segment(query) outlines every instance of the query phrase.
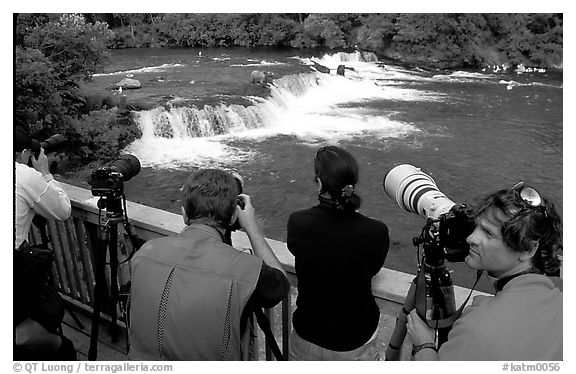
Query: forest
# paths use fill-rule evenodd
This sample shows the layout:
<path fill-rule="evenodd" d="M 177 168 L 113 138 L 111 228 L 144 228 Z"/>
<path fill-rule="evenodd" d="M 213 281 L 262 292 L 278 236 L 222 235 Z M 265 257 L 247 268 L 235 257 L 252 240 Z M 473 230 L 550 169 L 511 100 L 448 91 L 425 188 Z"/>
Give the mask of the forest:
<path fill-rule="evenodd" d="M 15 124 L 27 123 L 36 138 L 41 139 L 56 133 L 63 133 L 67 139 L 67 152 L 84 165 L 116 157 L 122 149 L 140 136 L 139 131 L 132 123 L 130 111 L 115 108 L 96 111 L 87 110 L 85 99 L 78 93 L 80 84 L 105 68 L 110 49 L 131 48 L 183 48 L 236 46 L 304 49 L 313 48 L 343 51 L 358 49 L 375 53 L 382 60 L 388 59 L 397 63 L 439 69 L 467 68 L 478 69 L 488 66 L 519 65 L 561 70 L 563 66 L 563 14 L 504 14 L 454 13 L 444 14 L 390 13 L 346 14 L 280 13 L 276 14 L 220 13 L 213 14 L 155 13 L 121 13 L 47 14 L 14 14 L 14 94 Z"/>
<path fill-rule="evenodd" d="M 118 14 L 85 14 L 87 21 L 106 23 L 115 35 L 111 48 L 154 47 L 208 47 L 231 46 L 253 47 L 258 46 L 297 48 L 361 49 L 374 52 L 377 56 L 442 68 L 461 67 L 478 67 L 488 64 L 520 64 L 543 67 L 559 67 L 562 62 L 562 14 L 412 14 L 311 14 L 299 13 L 277 14 Z"/>

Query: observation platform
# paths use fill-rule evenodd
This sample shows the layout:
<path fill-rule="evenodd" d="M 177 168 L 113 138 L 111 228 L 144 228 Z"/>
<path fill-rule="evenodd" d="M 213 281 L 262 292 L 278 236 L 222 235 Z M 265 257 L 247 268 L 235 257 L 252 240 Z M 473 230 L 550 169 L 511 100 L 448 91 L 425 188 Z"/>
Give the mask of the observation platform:
<path fill-rule="evenodd" d="M 78 360 L 87 360 L 90 343 L 92 308 L 94 304 L 95 269 L 94 258 L 99 246 L 97 229 L 99 221 L 97 202 L 99 198 L 92 195 L 90 190 L 67 184 L 60 183 L 72 201 L 72 215 L 66 222 L 48 221 L 47 229 L 55 255 L 53 273 L 60 292 L 69 307 L 63 325 L 64 334 L 72 340 L 78 352 Z M 383 268 L 373 279 L 372 288 L 381 313 L 378 338 L 382 360 L 394 327 L 396 318 L 400 311 L 414 275 Z M 110 266 L 106 266 L 107 289 L 100 319 L 99 339 L 97 360 L 108 361 L 127 361 L 127 349 L 126 328 L 118 306 L 110 304 Z M 288 250 L 284 242 L 268 239 L 270 246 L 288 273 L 291 289 L 289 295 L 276 307 L 265 311 L 269 318 L 277 343 L 286 358 L 288 354 L 291 320 L 297 294 L 297 281 L 294 266 L 294 257 Z M 126 211 L 136 233 L 142 240 L 149 240 L 155 237 L 178 234 L 184 227 L 181 216 L 173 213 L 127 201 Z M 121 263 L 132 252 L 132 245 L 121 223 L 118 223 L 118 286 L 126 284 L 130 278 L 129 262 Z M 274 356 L 265 343 L 264 334 L 258 329 L 258 360 L 274 360 Z M 233 246 L 241 250 L 250 247 L 249 239 L 243 231 L 232 232 Z M 465 300 L 471 290 L 454 286 L 457 307 Z M 117 339 L 113 339 L 109 330 L 114 312 L 116 307 L 118 318 L 116 323 Z M 407 337 L 404 343 L 402 359 L 409 360 L 411 345 Z M 40 243 L 40 233 L 34 225 L 31 231 L 31 243 Z M 474 290 L 473 295 L 485 294 Z"/>

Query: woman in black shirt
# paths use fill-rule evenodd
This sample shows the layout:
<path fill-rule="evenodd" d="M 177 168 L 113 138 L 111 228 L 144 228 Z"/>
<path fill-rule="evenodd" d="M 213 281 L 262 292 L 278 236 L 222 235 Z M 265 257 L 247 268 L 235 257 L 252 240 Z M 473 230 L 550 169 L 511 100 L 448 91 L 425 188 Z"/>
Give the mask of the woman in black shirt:
<path fill-rule="evenodd" d="M 358 178 L 358 165 L 353 156 L 342 148 L 328 145 L 318 150 L 314 162 L 315 176 L 319 192 L 319 204 L 311 208 L 297 211 L 290 215 L 288 222 L 287 242 L 288 248 L 295 257 L 295 265 L 298 282 L 298 295 L 293 320 L 294 330 L 291 337 L 290 360 L 378 360 L 377 330 L 379 319 L 379 310 L 371 290 L 371 280 L 383 265 L 389 246 L 388 227 L 383 223 L 356 212 L 360 205 L 360 198 L 354 191 Z"/>

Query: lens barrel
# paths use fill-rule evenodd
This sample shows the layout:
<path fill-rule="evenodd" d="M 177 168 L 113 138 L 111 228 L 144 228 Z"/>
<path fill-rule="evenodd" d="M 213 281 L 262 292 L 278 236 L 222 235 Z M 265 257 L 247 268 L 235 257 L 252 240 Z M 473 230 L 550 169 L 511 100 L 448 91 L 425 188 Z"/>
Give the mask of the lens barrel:
<path fill-rule="evenodd" d="M 39 141 L 35 139 L 31 139 L 32 144 L 31 147 L 32 152 L 37 159 L 40 153 L 40 148 L 44 149 L 45 153 L 49 153 L 54 151 L 66 142 L 66 138 L 60 134 L 55 134 L 43 141 Z"/>
<path fill-rule="evenodd" d="M 139 161 L 136 157 L 132 155 L 127 154 L 120 156 L 106 165 L 112 169 L 122 174 L 123 180 L 125 182 L 129 180 L 135 176 L 140 172 L 141 166 Z"/>
<path fill-rule="evenodd" d="M 65 143 L 66 139 L 63 135 L 59 134 L 55 134 L 50 137 L 44 141 L 40 142 L 41 147 L 44 148 L 44 149 L 46 153 L 50 152 Z"/>
<path fill-rule="evenodd" d="M 389 197 L 395 200 L 400 207 L 408 211 L 419 215 L 424 218 L 432 218 L 436 219 L 442 214 L 448 212 L 454 203 L 439 191 L 434 180 L 420 169 L 408 164 L 403 164 L 395 167 L 388 172 L 383 182 L 383 186 L 386 193 Z"/>

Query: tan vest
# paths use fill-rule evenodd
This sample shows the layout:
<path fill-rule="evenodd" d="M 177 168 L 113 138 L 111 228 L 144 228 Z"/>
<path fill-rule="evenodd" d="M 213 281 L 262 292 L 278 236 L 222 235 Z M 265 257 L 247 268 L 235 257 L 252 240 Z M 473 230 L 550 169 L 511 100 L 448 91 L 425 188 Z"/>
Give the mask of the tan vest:
<path fill-rule="evenodd" d="M 131 262 L 132 271 L 129 319 L 130 359 L 142 360 L 241 360 L 250 358 L 249 339 L 254 337 L 252 325 L 247 326 L 243 337 L 240 333 L 240 318 L 248 300 L 255 289 L 263 262 L 257 257 L 241 252 L 223 243 L 221 237 L 215 229 L 204 225 L 189 225 L 179 236 L 158 238 L 147 242 L 136 254 Z"/>

